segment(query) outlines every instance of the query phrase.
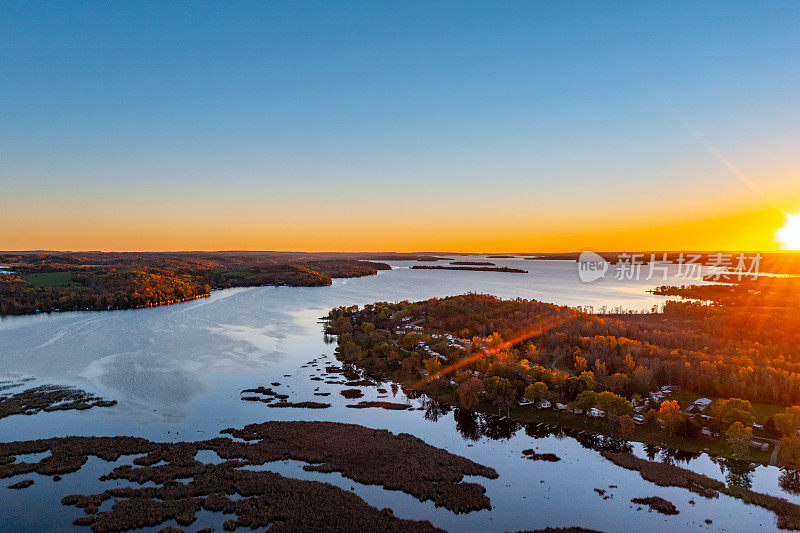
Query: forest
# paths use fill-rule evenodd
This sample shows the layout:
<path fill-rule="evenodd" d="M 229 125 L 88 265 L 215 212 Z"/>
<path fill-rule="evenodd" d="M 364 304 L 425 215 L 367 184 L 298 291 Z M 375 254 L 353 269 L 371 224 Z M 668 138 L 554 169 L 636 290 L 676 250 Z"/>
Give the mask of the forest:
<path fill-rule="evenodd" d="M 661 313 L 598 315 L 570 308 L 521 299 L 503 300 L 487 295 L 469 294 L 416 302 L 378 303 L 358 308 L 334 308 L 328 317 L 327 332 L 337 336 L 339 357 L 469 409 L 483 403 L 507 410 L 526 403 L 556 402 L 582 413 L 596 407 L 612 417 L 618 430 L 631 433 L 634 410 L 645 425 L 668 432 L 669 436 L 698 437 L 702 428 L 747 448 L 757 417 L 765 437 L 797 438 L 794 432 L 800 428 L 800 408 L 790 407 L 800 403 L 800 323 L 795 278 L 770 277 L 750 282 L 700 286 L 704 301 L 669 301 Z M 710 410 L 692 414 L 658 390 L 680 391 L 683 398 L 712 397 Z M 800 439 L 781 448 L 798 456 L 786 463 L 800 464 Z M 699 298 L 693 289 L 676 289 L 684 295 Z M 781 416 L 792 421 L 781 430 Z M 659 294 L 674 290 L 660 287 Z M 730 298 L 731 289 L 741 298 Z"/>
<path fill-rule="evenodd" d="M 313 257 L 293 257 L 286 254 L 239 254 L 97 253 L 82 254 L 0 254 L 0 262 L 10 273 L 0 274 L 0 315 L 15 315 L 39 312 L 126 309 L 169 304 L 205 296 L 213 289 L 270 285 L 303 286 L 328 286 L 333 279 L 374 275 L 390 267 L 383 263 L 345 258 Z"/>

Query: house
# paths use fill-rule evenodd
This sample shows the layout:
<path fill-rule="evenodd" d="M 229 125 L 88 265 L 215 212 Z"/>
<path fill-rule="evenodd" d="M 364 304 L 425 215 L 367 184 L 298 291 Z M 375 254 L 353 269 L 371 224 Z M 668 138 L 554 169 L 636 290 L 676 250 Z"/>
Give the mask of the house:
<path fill-rule="evenodd" d="M 711 431 L 708 427 L 702 427 L 701 430 L 701 435 L 705 437 L 712 437 L 713 435 Z"/>
<path fill-rule="evenodd" d="M 567 405 L 562 403 L 556 403 L 555 406 L 556 409 L 560 411 L 566 410 L 567 409 Z"/>
<path fill-rule="evenodd" d="M 551 408 L 552 406 L 551 402 L 550 402 L 547 400 L 540 400 L 538 403 L 538 407 L 544 409 Z"/>
<path fill-rule="evenodd" d="M 644 405 L 641 405 L 634 407 L 634 409 L 633 409 L 635 413 L 642 413 L 646 411 L 647 409 L 648 408 Z"/>
<path fill-rule="evenodd" d="M 644 416 L 640 414 L 637 414 L 632 417 L 633 422 L 638 425 L 640 425 L 644 424 Z"/>
<path fill-rule="evenodd" d="M 762 451 L 768 451 L 769 447 L 769 443 L 763 442 L 759 442 L 754 440 L 750 442 L 750 447 Z"/>
<path fill-rule="evenodd" d="M 590 408 L 587 412 L 588 416 L 595 418 L 605 417 L 605 412 L 599 409 L 595 408 Z"/>
<path fill-rule="evenodd" d="M 651 397 L 654 402 L 659 403 L 665 399 L 665 394 L 661 392 L 656 392 L 651 394 Z"/>
<path fill-rule="evenodd" d="M 712 400 L 705 398 L 699 398 L 693 402 L 689 409 L 694 410 L 701 412 L 705 410 L 712 402 Z"/>

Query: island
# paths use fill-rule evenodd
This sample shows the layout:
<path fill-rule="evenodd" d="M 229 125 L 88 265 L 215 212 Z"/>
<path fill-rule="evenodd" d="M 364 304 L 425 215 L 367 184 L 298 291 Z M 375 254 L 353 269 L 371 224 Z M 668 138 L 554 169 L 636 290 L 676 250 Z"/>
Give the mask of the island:
<path fill-rule="evenodd" d="M 490 267 L 468 266 L 443 266 L 416 265 L 409 267 L 412 269 L 441 270 L 470 271 L 494 272 L 515 273 L 528 273 L 527 270 L 505 267 Z"/>
<path fill-rule="evenodd" d="M 171 304 L 208 296 L 211 290 L 235 287 L 271 286 L 329 286 L 334 278 L 348 278 L 374 275 L 391 267 L 385 263 L 357 259 L 343 254 L 307 254 L 235 252 L 205 253 L 112 253 L 91 252 L 83 253 L 0 254 L 3 270 L 0 274 L 0 315 L 16 315 L 40 312 L 129 309 Z"/>
<path fill-rule="evenodd" d="M 636 313 L 598 313 L 528 300 L 503 300 L 489 295 L 469 294 L 416 302 L 376 303 L 362 307 L 336 308 L 329 313 L 325 332 L 338 338 L 337 357 L 365 369 L 378 378 L 396 380 L 406 387 L 467 410 L 502 414 L 516 420 L 545 422 L 563 427 L 591 431 L 692 452 L 707 451 L 715 455 L 777 465 L 800 467 L 800 375 L 795 354 L 800 337 L 798 277 L 763 277 L 753 281 L 676 289 L 658 288 L 661 293 L 674 291 L 695 298 L 702 293 L 704 301 L 667 301 L 662 312 Z"/>

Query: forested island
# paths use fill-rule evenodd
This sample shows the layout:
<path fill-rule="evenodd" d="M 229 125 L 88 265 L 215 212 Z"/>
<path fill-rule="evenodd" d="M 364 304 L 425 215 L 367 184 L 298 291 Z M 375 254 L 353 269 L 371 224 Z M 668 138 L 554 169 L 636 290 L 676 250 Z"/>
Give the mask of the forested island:
<path fill-rule="evenodd" d="M 470 266 L 443 266 L 415 265 L 410 267 L 412 269 L 441 270 L 470 271 L 494 272 L 517 273 L 527 273 L 527 270 L 505 267 Z"/>
<path fill-rule="evenodd" d="M 795 278 L 770 277 L 743 284 L 722 284 L 715 288 L 701 287 L 706 300 L 716 293 L 725 294 L 712 304 L 691 301 L 667 302 L 662 313 L 601 315 L 529 300 L 503 300 L 487 295 L 469 294 L 418 302 L 378 303 L 359 308 L 340 308 L 330 311 L 326 332 L 338 336 L 338 356 L 380 376 L 391 378 L 440 400 L 467 409 L 506 414 L 520 420 L 536 420 L 694 451 L 710 450 L 714 454 L 776 464 L 800 466 L 800 408 L 793 406 L 800 402 L 800 360 L 796 348 L 800 339 L 800 324 Z M 744 299 L 737 304 L 727 296 L 732 290 Z M 695 298 L 694 289 L 678 289 Z"/>
<path fill-rule="evenodd" d="M 94 253 L 0 254 L 0 263 L 6 272 L 0 274 L 0 315 L 14 315 L 40 312 L 125 309 L 170 304 L 206 296 L 214 289 L 271 285 L 276 286 L 331 286 L 332 279 L 368 276 L 391 267 L 384 263 L 323 255 L 263 253 Z"/>

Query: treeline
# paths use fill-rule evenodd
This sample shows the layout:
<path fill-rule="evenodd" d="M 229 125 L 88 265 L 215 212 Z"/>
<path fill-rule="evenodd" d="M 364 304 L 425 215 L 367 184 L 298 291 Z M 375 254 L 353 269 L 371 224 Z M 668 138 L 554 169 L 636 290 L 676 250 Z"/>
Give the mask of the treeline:
<path fill-rule="evenodd" d="M 469 266 L 430 266 L 426 265 L 422 266 L 418 265 L 413 265 L 410 269 L 444 270 L 456 270 L 479 271 L 501 272 L 512 273 L 527 273 L 527 270 L 505 267 L 491 267 Z"/>
<path fill-rule="evenodd" d="M 124 309 L 168 304 L 208 295 L 212 289 L 269 285 L 304 286 L 330 286 L 333 278 L 369 276 L 391 267 L 382 263 L 342 259 L 317 260 L 294 263 L 275 263 L 271 259 L 259 264 L 259 257 L 217 256 L 209 257 L 157 254 L 113 254 L 91 257 L 63 254 L 55 255 L 20 254 L 0 256 L 0 265 L 8 265 L 14 273 L 0 275 L 0 315 L 9 315 L 58 311 Z M 91 263 L 95 259 L 107 264 Z"/>
<path fill-rule="evenodd" d="M 41 312 L 87 310 L 125 309 L 173 303 L 207 295 L 211 287 L 202 280 L 190 276 L 171 273 L 136 271 L 124 271 L 93 269 L 89 271 L 70 273 L 70 284 L 66 286 L 38 286 L 27 282 L 24 277 L 16 276 L 12 280 L 0 275 L 0 315 L 11 315 Z"/>
<path fill-rule="evenodd" d="M 489 296 L 466 295 L 414 303 L 378 304 L 359 310 L 335 310 L 331 316 L 330 331 L 339 335 L 340 350 L 346 358 L 368 358 L 370 365 L 396 370 L 424 368 L 426 360 L 437 359 L 444 365 L 498 346 L 458 370 L 501 376 L 513 382 L 518 399 L 531 379 L 542 381 L 565 399 L 572 399 L 581 387 L 572 379 L 584 372 L 598 388 L 629 398 L 663 385 L 676 385 L 704 396 L 728 398 L 735 397 L 779 405 L 800 404 L 800 316 L 795 308 L 750 308 L 698 305 L 686 301 L 665 306 L 665 313 L 610 316 L 591 315 L 571 309 L 525 300 L 500 300 Z M 423 329 L 403 331 L 404 318 Z M 369 335 L 355 327 L 366 322 L 372 324 Z M 568 376 L 548 367 L 558 361 L 557 368 L 569 368 Z M 462 348 L 455 347 L 445 334 L 462 341 Z"/>

